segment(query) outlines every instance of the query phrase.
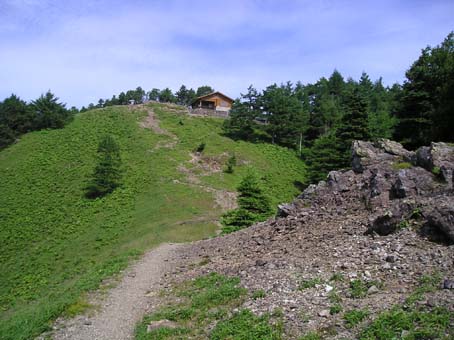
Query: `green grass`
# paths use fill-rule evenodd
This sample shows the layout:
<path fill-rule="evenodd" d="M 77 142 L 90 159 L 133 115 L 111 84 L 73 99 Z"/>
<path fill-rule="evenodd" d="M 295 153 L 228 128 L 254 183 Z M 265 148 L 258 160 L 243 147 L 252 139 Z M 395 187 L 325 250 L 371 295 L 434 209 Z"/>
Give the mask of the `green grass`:
<path fill-rule="evenodd" d="M 417 304 L 416 302 L 423 300 L 427 293 L 432 293 L 436 291 L 440 282 L 442 275 L 436 272 L 429 275 L 422 276 L 416 289 L 406 300 L 404 305 L 397 305 L 390 309 L 382 312 L 376 316 L 374 320 L 363 329 L 360 334 L 360 339 L 367 340 L 375 339 L 380 340 L 399 338 L 407 340 L 426 339 L 444 339 L 446 340 L 454 338 L 454 313 L 443 307 L 430 308 L 425 305 Z"/>
<path fill-rule="evenodd" d="M 366 296 L 369 288 L 375 285 L 378 289 L 382 288 L 383 284 L 380 282 L 375 280 L 369 281 L 368 281 L 357 279 L 350 281 L 350 297 L 357 299 L 358 298 L 362 298 Z"/>
<path fill-rule="evenodd" d="M 265 315 L 259 317 L 254 315 L 250 310 L 242 310 L 239 312 L 234 314 L 230 319 L 217 323 L 210 336 L 210 340 L 222 340 L 226 339 L 239 340 L 249 339 L 272 340 L 278 340 L 282 339 L 282 326 L 270 324 L 269 316 Z"/>
<path fill-rule="evenodd" d="M 261 176 L 264 184 L 274 203 L 291 200 L 299 192 L 292 182 L 305 180 L 305 166 L 292 151 L 271 145 L 236 142 L 221 135 L 222 119 L 194 118 L 166 112 L 164 106 L 156 105 L 155 110 L 162 121 L 162 126 L 176 135 L 179 141 L 173 149 L 155 147 L 158 143 L 167 144 L 172 138 L 141 128 L 138 123 L 147 115 L 144 111 L 131 111 L 126 107 L 114 107 L 86 112 L 76 116 L 75 120 L 63 129 L 33 132 L 22 136 L 20 142 L 0 151 L 0 218 L 2 227 L 0 231 L 0 270 L 2 274 L 0 289 L 0 333 L 3 339 L 28 339 L 48 329 L 51 321 L 77 303 L 82 293 L 97 288 L 102 280 L 117 273 L 146 250 L 163 242 L 184 242 L 213 236 L 218 228 L 214 222 L 222 212 L 215 204 L 213 196 L 199 187 L 177 183 L 173 180 L 185 181 L 185 176 L 176 168 L 190 159 L 189 155 L 202 141 L 206 142 L 204 155 L 218 157 L 224 153 L 235 153 L 238 163 L 233 174 L 218 173 L 201 177 L 202 185 L 209 185 L 219 189 L 234 190 L 249 167 L 254 167 Z M 84 189 L 95 165 L 97 143 L 106 134 L 112 134 L 120 145 L 124 173 L 122 186 L 113 193 L 101 199 L 91 200 L 84 198 Z"/>
<path fill-rule="evenodd" d="M 252 299 L 256 300 L 259 299 L 266 297 L 266 293 L 263 289 L 259 289 L 259 290 L 254 291 L 252 295 Z"/>
<path fill-rule="evenodd" d="M 370 313 L 366 310 L 358 310 L 354 309 L 356 310 L 351 310 L 345 313 L 343 317 L 345 321 L 345 324 L 347 328 L 352 328 L 354 327 L 366 318 L 369 314 Z"/>
<path fill-rule="evenodd" d="M 413 165 L 411 163 L 407 162 L 396 162 L 392 164 L 393 169 L 396 170 L 408 169 L 412 167 Z"/>
<path fill-rule="evenodd" d="M 299 338 L 299 340 L 322 340 L 322 336 L 317 332 L 316 331 L 312 331 Z"/>
<path fill-rule="evenodd" d="M 298 288 L 299 290 L 303 290 L 311 288 L 314 288 L 316 285 L 321 284 L 324 282 L 319 278 L 311 278 L 313 279 L 309 279 L 301 281 Z"/>
<path fill-rule="evenodd" d="M 454 314 L 443 308 L 435 308 L 431 310 L 427 309 L 416 309 L 404 310 L 395 306 L 392 310 L 381 313 L 371 324 L 362 331 L 360 339 L 369 340 L 375 339 L 380 340 L 395 339 L 400 338 L 404 331 L 404 335 L 402 339 L 410 340 L 421 339 L 452 339 L 454 336 Z"/>
<path fill-rule="evenodd" d="M 215 273 L 200 277 L 193 281 L 186 282 L 174 288 L 172 292 L 168 292 L 169 295 L 175 295 L 180 302 L 176 304 L 171 303 L 153 314 L 145 317 L 143 321 L 136 327 L 136 340 L 159 339 L 180 339 L 195 338 L 226 339 L 253 339 L 276 340 L 281 339 L 282 325 L 278 322 L 274 324 L 270 322 L 271 317 L 267 315 L 259 317 L 248 310 L 242 310 L 232 314 L 232 310 L 240 306 L 247 294 L 247 290 L 239 286 L 240 279 L 233 277 L 228 277 Z M 150 321 L 165 319 L 177 322 L 178 328 L 171 330 L 157 329 L 147 334 L 146 328 Z M 216 324 L 211 333 L 207 331 L 208 326 Z"/>

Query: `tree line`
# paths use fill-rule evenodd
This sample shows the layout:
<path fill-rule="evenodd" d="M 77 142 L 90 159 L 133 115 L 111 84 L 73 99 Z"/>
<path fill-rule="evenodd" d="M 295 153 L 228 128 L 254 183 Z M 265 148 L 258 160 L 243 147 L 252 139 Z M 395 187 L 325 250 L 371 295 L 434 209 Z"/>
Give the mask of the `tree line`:
<path fill-rule="evenodd" d="M 379 138 L 393 138 L 403 143 L 410 150 L 433 141 L 454 141 L 454 73 L 454 33 L 450 33 L 440 45 L 423 49 L 420 56 L 409 68 L 403 85 L 384 86 L 381 78 L 373 82 L 365 71 L 357 81 L 351 78 L 345 79 L 336 69 L 328 79 L 323 77 L 313 84 L 295 83 L 273 84 L 258 92 L 252 85 L 234 103 L 229 118 L 224 125 L 225 134 L 233 138 L 266 141 L 297 149 L 310 167 L 310 181 L 322 180 L 328 171 L 348 166 L 350 157 L 350 147 L 353 139 L 372 140 Z"/>
<path fill-rule="evenodd" d="M 54 95 L 50 90 L 37 99 L 27 103 L 14 94 L 0 102 L 0 149 L 12 143 L 21 135 L 28 132 L 44 129 L 56 129 L 64 127 L 67 123 L 71 121 L 74 115 L 79 111 L 74 107 L 67 109 L 64 103 L 59 102 L 59 98 Z"/>
<path fill-rule="evenodd" d="M 87 107 L 83 106 L 81 112 L 97 108 L 115 105 L 128 105 L 131 101 L 136 104 L 141 104 L 146 101 L 155 101 L 163 103 L 173 103 L 186 106 L 191 105 L 194 100 L 198 97 L 214 92 L 214 90 L 211 86 L 205 85 L 198 87 L 196 91 L 192 88 L 187 88 L 184 84 L 174 93 L 169 87 L 162 89 L 154 88 L 149 91 L 145 91 L 140 86 L 133 90 L 123 91 L 117 95 L 113 95 L 111 99 L 99 99 L 97 104 L 90 103 Z"/>

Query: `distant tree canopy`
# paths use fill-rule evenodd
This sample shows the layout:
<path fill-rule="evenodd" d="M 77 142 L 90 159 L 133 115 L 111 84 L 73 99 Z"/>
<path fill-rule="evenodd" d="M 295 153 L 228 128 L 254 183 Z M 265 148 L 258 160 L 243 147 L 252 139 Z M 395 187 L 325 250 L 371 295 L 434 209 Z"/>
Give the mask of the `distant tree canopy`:
<path fill-rule="evenodd" d="M 399 120 L 395 134 L 395 138 L 403 142 L 407 147 L 414 148 L 427 144 L 432 141 L 454 141 L 454 32 L 451 32 L 441 44 L 433 48 L 429 47 L 423 49 L 420 56 L 413 64 L 406 73 L 406 78 L 399 99 L 397 114 Z"/>
<path fill-rule="evenodd" d="M 184 84 L 174 93 L 169 87 L 162 89 L 154 88 L 147 92 L 143 90 L 140 86 L 134 90 L 130 90 L 114 95 L 109 99 L 100 98 L 96 104 L 91 103 L 88 105 L 81 108 L 81 112 L 98 108 L 115 105 L 128 105 L 132 101 L 136 104 L 141 104 L 146 100 L 155 101 L 165 103 L 176 103 L 182 105 L 188 106 L 199 96 L 214 92 L 214 89 L 210 86 L 206 85 L 198 87 L 197 90 L 191 88 L 187 88 Z"/>
<path fill-rule="evenodd" d="M 59 99 L 51 92 L 49 91 L 30 103 L 27 103 L 14 94 L 0 102 L 0 148 L 5 147 L 14 142 L 20 135 L 31 131 L 43 129 L 55 129 L 64 127 L 67 123 L 71 121 L 74 115 L 78 111 L 75 107 L 68 111 L 63 103 L 58 102 Z"/>
<path fill-rule="evenodd" d="M 198 87 L 196 93 L 196 97 L 198 97 L 206 95 L 215 91 L 212 87 L 207 85 L 203 85 L 203 86 Z"/>

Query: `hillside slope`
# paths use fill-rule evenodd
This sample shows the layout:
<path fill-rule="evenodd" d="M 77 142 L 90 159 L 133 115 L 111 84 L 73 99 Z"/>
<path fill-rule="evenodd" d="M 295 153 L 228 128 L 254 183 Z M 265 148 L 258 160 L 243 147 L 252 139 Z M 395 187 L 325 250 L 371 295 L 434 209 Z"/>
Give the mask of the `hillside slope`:
<path fill-rule="evenodd" d="M 158 104 L 148 106 L 114 107 L 91 111 L 78 115 L 73 122 L 62 130 L 40 131 L 24 135 L 20 142 L 0 152 L 0 218 L 2 226 L 0 233 L 0 270 L 2 274 L 0 289 L 0 339 L 27 339 L 47 329 L 50 321 L 62 313 L 71 314 L 83 308 L 84 300 L 80 298 L 82 292 L 98 287 L 102 279 L 117 273 L 146 249 L 165 241 L 176 242 L 190 241 L 215 235 L 218 228 L 217 221 L 223 211 L 234 206 L 235 198 L 234 189 L 251 166 L 260 174 L 274 204 L 289 200 L 298 193 L 297 184 L 304 181 L 305 167 L 292 151 L 275 146 L 234 141 L 221 135 L 222 120 L 209 118 L 195 118 L 185 115 L 181 107 Z M 91 200 L 84 198 L 84 188 L 94 168 L 97 144 L 104 134 L 112 134 L 120 144 L 124 169 L 123 186 L 103 199 Z M 239 163 L 232 175 L 222 172 L 226 160 L 234 153 Z M 203 141 L 206 145 L 204 152 L 198 155 L 192 151 Z"/>

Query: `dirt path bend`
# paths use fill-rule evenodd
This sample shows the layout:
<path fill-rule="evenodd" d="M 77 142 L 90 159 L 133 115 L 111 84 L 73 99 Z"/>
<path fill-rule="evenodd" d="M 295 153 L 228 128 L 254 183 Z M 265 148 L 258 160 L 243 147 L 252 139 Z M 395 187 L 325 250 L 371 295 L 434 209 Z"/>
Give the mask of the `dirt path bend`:
<path fill-rule="evenodd" d="M 118 340 L 133 339 L 135 325 L 140 320 L 150 307 L 151 297 L 147 298 L 150 292 L 158 291 L 159 281 L 165 274 L 173 270 L 178 262 L 179 249 L 184 245 L 172 244 L 163 244 L 144 255 L 141 259 L 126 270 L 123 277 L 118 285 L 108 291 L 107 296 L 102 299 L 98 298 L 91 302 L 99 305 L 99 310 L 91 315 L 83 315 L 67 320 L 61 320 L 56 323 L 56 329 L 49 334 L 55 340 Z"/>

